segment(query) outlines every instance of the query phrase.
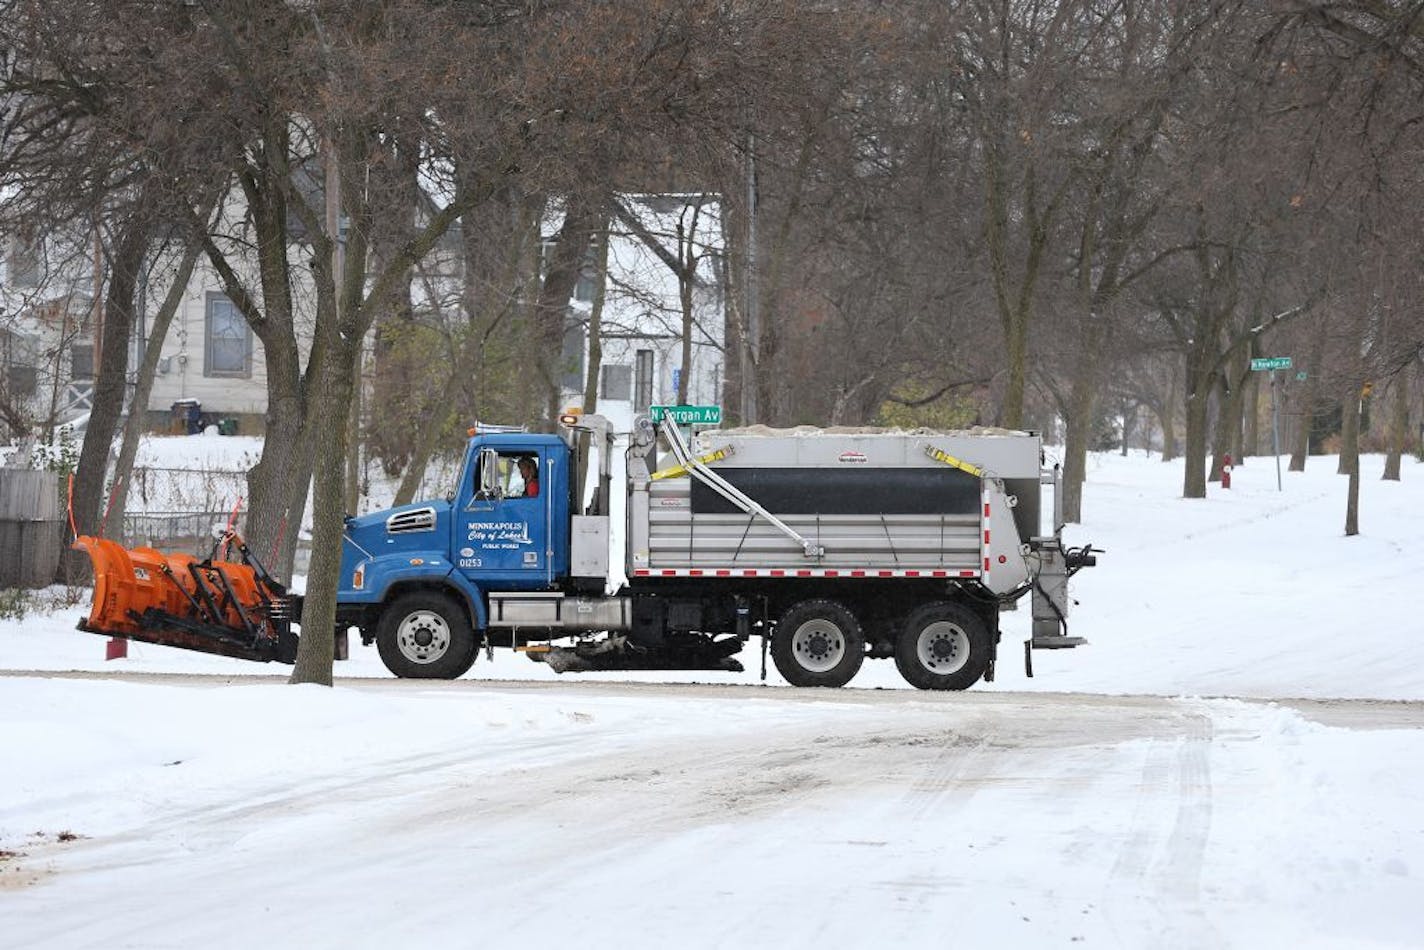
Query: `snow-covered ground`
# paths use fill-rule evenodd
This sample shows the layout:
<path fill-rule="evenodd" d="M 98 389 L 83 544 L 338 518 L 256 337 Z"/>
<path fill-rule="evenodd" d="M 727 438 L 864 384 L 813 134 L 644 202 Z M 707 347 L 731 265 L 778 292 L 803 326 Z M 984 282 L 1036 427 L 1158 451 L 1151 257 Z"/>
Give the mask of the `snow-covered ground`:
<path fill-rule="evenodd" d="M 1027 610 L 1009 616 L 997 681 L 958 695 L 908 691 L 888 661 L 867 662 L 852 688 L 827 693 L 786 689 L 772 669 L 765 688 L 619 686 L 632 681 L 756 685 L 759 656 L 744 657 L 749 673 L 560 678 L 523 658 L 498 653 L 454 685 L 395 681 L 358 645 L 335 690 L 283 685 L 285 671 L 132 643 L 128 660 L 103 661 L 105 640 L 73 631 L 78 606 L 0 623 L 0 670 L 269 674 L 269 679 L 116 680 L 0 674 L 0 942 L 7 946 L 605 946 L 795 946 L 1418 947 L 1424 944 L 1424 813 L 1424 668 L 1411 649 L 1424 631 L 1417 598 L 1418 539 L 1424 535 L 1424 466 L 1407 459 L 1402 483 L 1380 482 L 1381 458 L 1364 459 L 1360 537 L 1343 537 L 1345 484 L 1332 459 L 1315 458 L 1277 493 L 1271 460 L 1254 459 L 1205 501 L 1180 500 L 1181 466 L 1111 454 L 1093 458 L 1082 526 L 1069 535 L 1109 550 L 1075 580 L 1072 631 L 1092 641 L 1082 650 L 1035 654 L 1036 678 L 1024 678 L 1018 645 L 1027 632 Z M 1298 697 L 1410 702 L 1258 702 Z"/>

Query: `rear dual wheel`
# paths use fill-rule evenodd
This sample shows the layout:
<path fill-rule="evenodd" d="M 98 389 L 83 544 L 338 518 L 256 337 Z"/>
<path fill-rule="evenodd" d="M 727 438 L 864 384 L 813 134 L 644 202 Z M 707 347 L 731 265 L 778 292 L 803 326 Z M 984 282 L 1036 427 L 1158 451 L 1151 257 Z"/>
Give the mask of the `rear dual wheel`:
<path fill-rule="evenodd" d="M 988 627 L 978 615 L 962 605 L 945 601 L 927 604 L 913 611 L 904 621 L 895 645 L 895 659 L 897 667 L 906 681 L 917 688 L 929 690 L 961 690 L 969 688 L 984 675 L 993 656 L 993 643 Z"/>
<path fill-rule="evenodd" d="M 834 601 L 817 599 L 798 602 L 781 616 L 772 639 L 771 652 L 776 668 L 791 685 L 809 687 L 840 687 L 849 682 L 860 668 L 865 654 L 865 638 L 856 617 L 843 605 Z"/>

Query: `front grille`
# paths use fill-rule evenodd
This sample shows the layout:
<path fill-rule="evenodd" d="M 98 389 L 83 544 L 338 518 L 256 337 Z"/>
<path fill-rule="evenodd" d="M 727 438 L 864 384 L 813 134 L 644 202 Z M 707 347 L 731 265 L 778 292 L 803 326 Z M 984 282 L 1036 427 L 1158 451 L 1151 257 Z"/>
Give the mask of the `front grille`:
<path fill-rule="evenodd" d="M 435 530 L 436 520 L 436 514 L 434 508 L 424 508 L 392 514 L 387 520 L 386 527 L 388 534 L 396 534 L 422 532 Z"/>

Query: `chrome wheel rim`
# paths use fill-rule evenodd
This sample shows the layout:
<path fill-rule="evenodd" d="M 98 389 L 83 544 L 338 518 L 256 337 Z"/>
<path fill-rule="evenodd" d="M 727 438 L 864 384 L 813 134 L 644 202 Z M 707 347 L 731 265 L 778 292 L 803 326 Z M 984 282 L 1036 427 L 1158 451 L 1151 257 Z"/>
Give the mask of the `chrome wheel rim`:
<path fill-rule="evenodd" d="M 844 659 L 846 648 L 845 635 L 837 625 L 827 619 L 815 618 L 806 621 L 796 628 L 791 638 L 792 652 L 801 668 L 813 673 L 825 673 L 834 669 Z"/>
<path fill-rule="evenodd" d="M 934 673 L 943 675 L 956 672 L 965 666 L 969 658 L 970 646 L 968 636 L 960 626 L 948 621 L 935 621 L 923 628 L 917 639 L 917 656 L 922 666 Z"/>
<path fill-rule="evenodd" d="M 449 626 L 441 615 L 433 611 L 421 610 L 408 614 L 401 622 L 397 630 L 396 639 L 399 650 L 404 658 L 414 663 L 423 664 L 433 663 L 441 658 L 450 647 L 451 635 Z"/>

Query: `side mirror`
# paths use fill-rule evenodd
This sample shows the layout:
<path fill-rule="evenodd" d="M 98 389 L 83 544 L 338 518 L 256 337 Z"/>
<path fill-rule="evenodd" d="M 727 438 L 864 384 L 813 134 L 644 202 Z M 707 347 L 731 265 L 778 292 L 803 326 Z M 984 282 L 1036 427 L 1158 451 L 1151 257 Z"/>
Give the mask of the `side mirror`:
<path fill-rule="evenodd" d="M 485 448 L 480 451 L 479 463 L 480 481 L 478 493 L 480 497 L 491 498 L 498 498 L 502 494 L 500 482 L 499 459 L 498 452 L 492 448 Z"/>

